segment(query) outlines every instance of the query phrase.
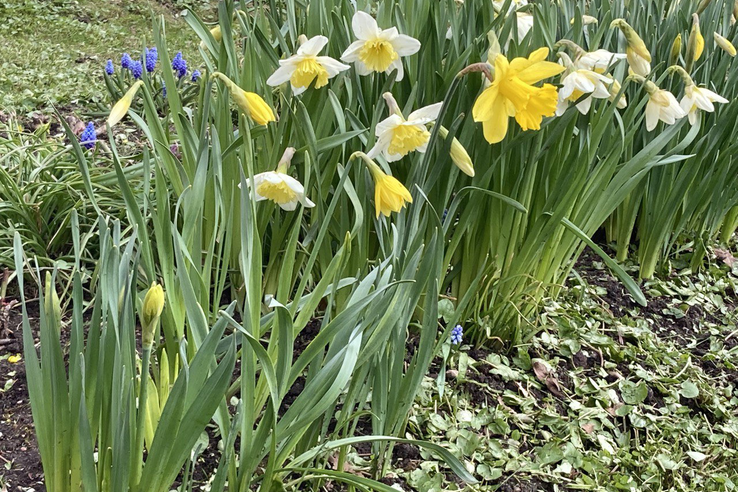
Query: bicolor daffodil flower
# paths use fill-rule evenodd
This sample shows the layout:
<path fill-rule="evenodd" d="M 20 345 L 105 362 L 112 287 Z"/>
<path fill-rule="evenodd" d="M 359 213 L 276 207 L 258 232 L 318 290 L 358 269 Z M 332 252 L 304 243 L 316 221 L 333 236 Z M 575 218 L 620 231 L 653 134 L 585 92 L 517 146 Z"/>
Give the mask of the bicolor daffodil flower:
<path fill-rule="evenodd" d="M 388 74 L 395 70 L 397 71 L 396 81 L 403 80 L 404 72 L 401 57 L 413 55 L 419 51 L 421 45 L 417 39 L 399 33 L 396 27 L 385 29 L 379 28 L 375 19 L 365 12 L 357 11 L 352 18 L 352 27 L 355 35 L 358 39 L 349 46 L 341 56 L 341 60 L 355 65 L 358 75 L 367 75 L 373 72 L 384 72 Z"/>
<path fill-rule="evenodd" d="M 298 95 L 304 92 L 315 79 L 315 88 L 317 89 L 327 85 L 328 80 L 342 71 L 350 69 L 350 67 L 328 56 L 318 56 L 328 42 L 328 38 L 321 35 L 307 39 L 303 34 L 299 38 L 301 44 L 296 54 L 286 59 L 279 60 L 280 67 L 266 80 L 267 84 L 271 86 L 278 86 L 289 81 L 294 95 Z"/>
<path fill-rule="evenodd" d="M 392 212 L 399 213 L 405 207 L 407 203 L 412 203 L 412 197 L 410 193 L 404 185 L 394 177 L 385 173 L 370 157 L 362 152 L 355 152 L 350 158 L 361 158 L 366 164 L 370 172 L 374 182 L 375 188 L 375 211 L 377 219 L 381 215 L 389 217 Z"/>
<path fill-rule="evenodd" d="M 498 143 L 505 137 L 508 127 L 508 119 L 513 116 L 523 130 L 539 129 L 544 116 L 553 116 L 556 110 L 558 99 L 557 88 L 551 84 L 543 84 L 542 88 L 532 85 L 542 80 L 559 74 L 565 70 L 563 66 L 545 60 L 549 52 L 548 48 L 541 48 L 531 53 L 528 58 L 519 57 L 510 61 L 502 54 L 496 55 L 494 76 L 488 75 L 492 82 L 475 101 L 472 113 L 475 122 L 482 122 L 485 139 L 490 143 Z"/>
<path fill-rule="evenodd" d="M 641 76 L 637 75 L 632 75 L 628 77 L 642 84 L 648 95 L 648 101 L 646 105 L 645 113 L 646 127 L 647 131 L 652 131 L 657 125 L 659 120 L 669 125 L 673 124 L 678 120 L 686 116 L 686 112 L 682 108 L 673 94 L 666 90 L 660 89 L 657 85 Z"/>
<path fill-rule="evenodd" d="M 558 102 L 555 115 L 559 116 L 563 114 L 570 104 L 579 101 L 576 106 L 581 114 L 586 114 L 589 112 L 593 98 L 606 99 L 610 98 L 610 93 L 609 86 L 613 83 L 613 79 L 589 69 L 581 68 L 577 62 L 573 62 L 566 53 L 559 53 L 562 64 L 566 69 L 561 81 L 562 86 L 559 90 L 558 95 Z M 579 100 L 586 94 L 590 95 L 580 101 Z"/>
<path fill-rule="evenodd" d="M 651 55 L 644 42 L 633 28 L 623 19 L 615 19 L 611 24 L 611 28 L 615 27 L 620 29 L 625 37 L 628 44 L 626 51 L 626 55 L 629 65 L 631 73 L 644 77 L 648 76 L 651 71 Z"/>
<path fill-rule="evenodd" d="M 389 162 L 397 161 L 412 151 L 425 152 L 430 138 L 430 133 L 426 126 L 437 118 L 443 103 L 438 103 L 421 108 L 409 114 L 407 119 L 405 119 L 396 101 L 391 93 L 387 92 L 383 96 L 389 108 L 390 116 L 377 124 L 375 131 L 377 142 L 367 154 L 372 160 L 381 154 Z"/>
<path fill-rule="evenodd" d="M 675 72 L 681 77 L 684 84 L 684 94 L 679 104 L 688 117 L 690 124 L 694 126 L 699 116 L 699 110 L 710 112 L 714 112 L 715 108 L 713 103 L 729 103 L 727 99 L 712 91 L 706 88 L 698 87 L 686 70 L 679 66 L 675 65 L 668 68 L 667 72 Z"/>
<path fill-rule="evenodd" d="M 256 201 L 270 200 L 280 206 L 283 210 L 292 211 L 296 209 L 298 203 L 302 204 L 305 208 L 311 208 L 316 205 L 310 199 L 306 197 L 304 187 L 298 180 L 287 174 L 290 162 L 295 152 L 295 148 L 289 146 L 285 151 L 275 171 L 270 171 L 261 173 L 254 176 L 253 185 L 254 197 Z M 248 186 L 253 186 L 250 179 L 246 181 Z"/>

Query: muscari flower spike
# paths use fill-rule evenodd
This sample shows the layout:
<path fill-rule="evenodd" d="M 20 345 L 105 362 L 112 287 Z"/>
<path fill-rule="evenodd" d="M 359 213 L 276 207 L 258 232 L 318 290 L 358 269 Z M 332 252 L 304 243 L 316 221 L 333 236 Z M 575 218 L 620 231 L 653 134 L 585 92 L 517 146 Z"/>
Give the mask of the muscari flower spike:
<path fill-rule="evenodd" d="M 93 122 L 89 122 L 83 131 L 80 135 L 79 139 L 82 146 L 88 149 L 94 148 L 97 140 L 96 135 L 96 131 Z"/>
<path fill-rule="evenodd" d="M 113 63 L 111 59 L 108 59 L 105 66 L 105 72 L 109 75 L 113 75 L 114 71 L 114 68 Z"/>
<path fill-rule="evenodd" d="M 201 76 L 201 74 L 199 70 L 194 70 L 192 73 L 191 77 L 191 81 L 196 83 Z"/>
<path fill-rule="evenodd" d="M 145 67 L 147 72 L 153 72 L 155 68 L 158 58 L 158 51 L 156 47 L 153 47 L 145 50 L 145 55 L 144 59 L 145 63 Z"/>
<path fill-rule="evenodd" d="M 133 63 L 132 59 L 128 53 L 124 53 L 121 58 L 121 67 L 124 69 L 131 69 Z"/>
<path fill-rule="evenodd" d="M 178 77 L 183 77 L 187 72 L 187 63 L 182 56 L 182 52 L 178 52 L 173 59 L 171 65 L 173 70 L 177 72 Z"/>
<path fill-rule="evenodd" d="M 458 326 L 454 327 L 451 333 L 450 340 L 452 344 L 457 345 L 461 344 L 463 337 L 463 329 L 461 325 L 456 325 Z"/>
<path fill-rule="evenodd" d="M 131 70 L 132 74 L 135 79 L 139 79 L 142 77 L 143 71 L 143 64 L 139 61 L 133 61 L 131 66 Z"/>

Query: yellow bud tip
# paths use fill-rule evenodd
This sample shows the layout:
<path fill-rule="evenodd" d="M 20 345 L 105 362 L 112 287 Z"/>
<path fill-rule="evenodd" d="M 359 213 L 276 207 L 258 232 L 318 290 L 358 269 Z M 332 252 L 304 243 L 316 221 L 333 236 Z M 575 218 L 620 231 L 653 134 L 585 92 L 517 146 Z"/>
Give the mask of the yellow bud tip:
<path fill-rule="evenodd" d="M 157 323 L 164 307 L 165 301 L 164 291 L 160 285 L 154 282 L 151 286 L 144 298 L 142 312 L 142 338 L 144 346 L 151 346 L 153 342 L 154 333 L 156 329 Z"/>

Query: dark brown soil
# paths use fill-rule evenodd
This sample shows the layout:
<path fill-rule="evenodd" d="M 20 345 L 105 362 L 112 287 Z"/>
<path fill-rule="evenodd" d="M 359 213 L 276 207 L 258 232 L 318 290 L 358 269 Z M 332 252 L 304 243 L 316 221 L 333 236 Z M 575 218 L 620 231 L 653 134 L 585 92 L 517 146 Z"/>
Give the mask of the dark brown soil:
<path fill-rule="evenodd" d="M 8 492 L 15 492 L 32 488 L 37 491 L 46 491 L 43 481 L 43 473 L 34 432 L 23 361 L 13 364 L 6 360 L 0 361 L 0 467 L 0 477 L 4 477 Z M 0 330 L 6 343 L 0 344 L 0 355 L 9 355 L 22 354 L 22 318 L 20 314 L 20 308 L 16 307 L 10 310 L 8 320 L 1 320 Z M 33 313 L 28 313 L 34 318 Z"/>
<path fill-rule="evenodd" d="M 546 492 L 555 490 L 553 484 L 546 482 L 534 477 L 519 478 L 513 475 L 505 479 L 498 490 L 501 492 Z M 560 487 L 558 490 L 567 490 L 567 489 Z"/>

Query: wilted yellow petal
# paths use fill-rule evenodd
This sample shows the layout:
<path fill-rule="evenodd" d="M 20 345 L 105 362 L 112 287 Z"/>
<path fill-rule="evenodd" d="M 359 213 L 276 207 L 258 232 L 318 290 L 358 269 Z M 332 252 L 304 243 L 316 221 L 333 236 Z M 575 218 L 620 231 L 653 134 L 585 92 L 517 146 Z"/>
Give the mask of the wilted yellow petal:
<path fill-rule="evenodd" d="M 133 99 L 139 88 L 143 85 L 143 81 L 139 80 L 133 84 L 125 94 L 114 106 L 111 111 L 107 120 L 107 126 L 111 127 L 118 123 L 127 113 L 132 103 Z"/>

